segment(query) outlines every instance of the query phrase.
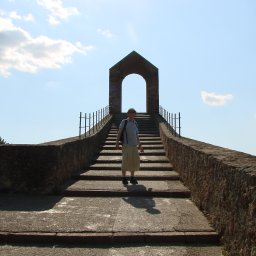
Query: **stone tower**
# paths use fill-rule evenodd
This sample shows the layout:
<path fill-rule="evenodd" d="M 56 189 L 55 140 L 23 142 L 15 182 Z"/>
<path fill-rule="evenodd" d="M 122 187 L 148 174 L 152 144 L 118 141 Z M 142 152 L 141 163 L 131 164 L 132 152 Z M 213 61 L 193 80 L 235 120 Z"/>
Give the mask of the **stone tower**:
<path fill-rule="evenodd" d="M 137 74 L 142 76 L 146 82 L 146 109 L 147 113 L 159 113 L 159 89 L 158 68 L 156 67 L 139 54 L 137 52 L 133 51 L 112 67 L 110 68 L 109 73 L 109 109 L 111 114 L 121 113 L 122 99 L 122 83 L 125 77 L 131 74 Z"/>

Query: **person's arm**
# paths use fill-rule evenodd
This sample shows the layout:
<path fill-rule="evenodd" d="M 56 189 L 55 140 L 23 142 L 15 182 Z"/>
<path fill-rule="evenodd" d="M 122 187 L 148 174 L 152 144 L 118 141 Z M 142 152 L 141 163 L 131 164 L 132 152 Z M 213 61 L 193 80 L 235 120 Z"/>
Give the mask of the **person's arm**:
<path fill-rule="evenodd" d="M 138 148 L 141 150 L 139 151 L 143 153 L 144 151 L 144 150 L 140 141 L 139 136 L 137 133 L 137 142 Z"/>
<path fill-rule="evenodd" d="M 119 141 L 122 133 L 122 129 L 123 131 L 125 121 L 123 119 L 120 124 L 119 129 L 117 134 L 116 143 L 116 149 L 121 149 L 120 144 L 119 146 Z"/>
<path fill-rule="evenodd" d="M 119 144 L 120 137 L 122 132 L 123 128 L 119 128 L 117 135 L 116 144 L 116 149 L 121 149 L 120 145 Z"/>

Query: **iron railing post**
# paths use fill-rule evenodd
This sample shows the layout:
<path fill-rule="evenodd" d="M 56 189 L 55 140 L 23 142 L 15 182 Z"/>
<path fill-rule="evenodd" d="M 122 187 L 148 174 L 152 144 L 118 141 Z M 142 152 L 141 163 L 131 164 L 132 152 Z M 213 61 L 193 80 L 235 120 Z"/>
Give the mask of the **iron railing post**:
<path fill-rule="evenodd" d="M 101 120 L 101 127 L 102 125 L 102 119 L 103 121 L 102 113 L 102 109 L 100 110 Z"/>
<path fill-rule="evenodd" d="M 174 130 L 173 125 L 174 124 L 173 119 L 173 112 L 171 115 L 171 124 L 172 130 L 172 134 L 174 134 Z"/>
<path fill-rule="evenodd" d="M 96 114 L 95 120 L 96 118 L 95 122 L 95 127 L 97 132 L 98 130 L 98 111 L 97 109 Z"/>
<path fill-rule="evenodd" d="M 181 124 L 180 118 L 181 120 L 180 111 L 179 114 L 179 137 L 181 137 L 181 127 L 180 122 Z"/>
<path fill-rule="evenodd" d="M 176 112 L 175 115 L 175 119 L 174 117 L 175 127 L 175 137 L 177 133 L 176 132 Z"/>
<path fill-rule="evenodd" d="M 91 113 L 89 113 L 89 136 L 91 132 Z"/>
<path fill-rule="evenodd" d="M 93 114 L 89 113 L 90 114 L 85 113 L 84 117 L 82 112 L 80 112 L 79 119 L 79 138 L 81 137 L 82 133 L 82 128 L 86 129 L 85 130 L 85 136 L 93 134 L 98 131 L 100 127 L 101 127 L 105 124 L 107 115 L 109 115 L 109 107 L 107 106 L 105 107 L 100 109 L 92 113 Z M 85 120 L 84 121 L 84 128 L 82 125 L 82 121 L 83 117 Z M 88 131 L 88 135 L 87 133 Z"/>
<path fill-rule="evenodd" d="M 178 114 L 174 113 L 170 113 L 160 105 L 159 106 L 159 113 L 165 120 L 166 125 L 169 130 L 171 130 L 171 133 L 176 136 L 179 135 L 180 138 L 181 136 L 181 115 L 179 111 Z"/>
<path fill-rule="evenodd" d="M 80 112 L 79 123 L 79 139 L 81 135 L 81 124 L 82 116 L 82 112 Z"/>
<path fill-rule="evenodd" d="M 86 128 L 87 130 L 87 114 L 85 112 L 85 120 L 84 124 L 85 128 L 85 138 L 87 134 Z"/>
<path fill-rule="evenodd" d="M 93 128 L 92 126 L 93 130 L 93 134 L 94 132 L 94 120 L 95 122 L 94 117 L 94 111 L 93 113 Z"/>

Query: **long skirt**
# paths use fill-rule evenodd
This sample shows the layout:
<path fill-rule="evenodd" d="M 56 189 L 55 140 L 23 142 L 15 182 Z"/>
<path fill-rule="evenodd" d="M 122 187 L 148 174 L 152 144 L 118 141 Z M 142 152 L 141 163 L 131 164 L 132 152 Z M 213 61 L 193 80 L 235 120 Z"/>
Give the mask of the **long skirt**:
<path fill-rule="evenodd" d="M 125 171 L 134 171 L 134 172 L 139 170 L 140 166 L 140 158 L 139 153 L 137 147 L 138 146 L 123 145 L 122 152 L 122 170 Z"/>

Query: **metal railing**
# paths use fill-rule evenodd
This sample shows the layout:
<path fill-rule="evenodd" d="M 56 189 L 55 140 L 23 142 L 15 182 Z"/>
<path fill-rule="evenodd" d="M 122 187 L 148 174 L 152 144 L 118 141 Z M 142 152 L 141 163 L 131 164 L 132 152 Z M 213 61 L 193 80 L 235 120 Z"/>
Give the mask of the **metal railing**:
<path fill-rule="evenodd" d="M 79 121 L 79 137 L 81 137 L 83 135 L 86 137 L 94 134 L 103 126 L 104 126 L 107 121 L 107 118 L 106 118 L 109 114 L 109 106 L 107 106 L 95 112 L 91 113 L 84 113 L 80 112 Z M 84 132 L 82 135 L 82 129 Z"/>
<path fill-rule="evenodd" d="M 159 114 L 165 119 L 166 123 L 165 123 L 168 128 L 174 136 L 178 136 L 181 137 L 181 118 L 180 111 L 178 114 L 174 113 L 170 113 L 167 111 L 161 106 L 159 106 Z"/>

